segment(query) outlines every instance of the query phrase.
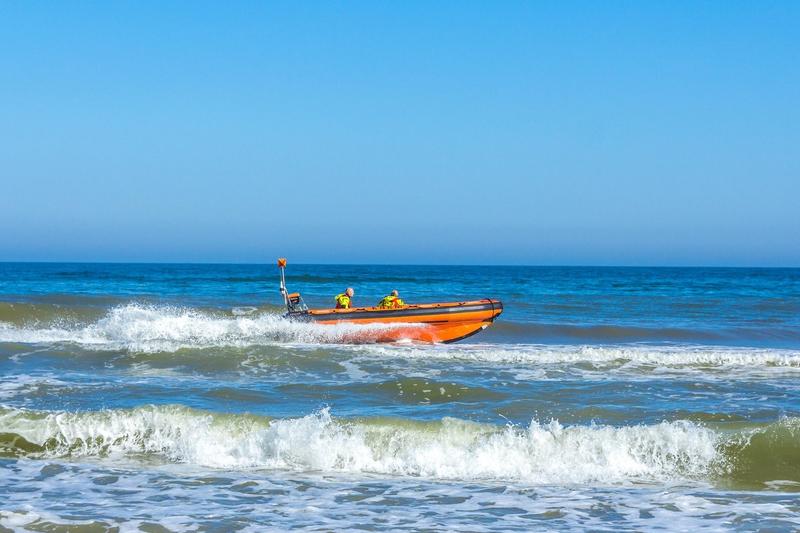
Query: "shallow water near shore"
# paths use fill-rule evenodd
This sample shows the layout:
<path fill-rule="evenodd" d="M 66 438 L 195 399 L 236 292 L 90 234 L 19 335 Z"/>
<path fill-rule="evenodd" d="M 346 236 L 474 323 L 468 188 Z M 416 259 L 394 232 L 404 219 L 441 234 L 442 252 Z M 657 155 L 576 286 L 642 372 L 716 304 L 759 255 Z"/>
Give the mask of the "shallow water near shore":
<path fill-rule="evenodd" d="M 465 342 L 449 345 L 348 345 L 341 342 L 354 327 L 293 323 L 282 318 L 273 265 L 170 265 L 0 264 L 0 527 L 48 531 L 61 526 L 87 530 L 258 530 L 313 529 L 523 531 L 535 529 L 797 529 L 800 519 L 800 269 L 682 269 L 511 267 L 290 266 L 287 283 L 314 307 L 328 307 L 334 294 L 354 285 L 357 304 L 371 305 L 392 288 L 413 303 L 492 297 L 503 299 L 506 310 L 495 325 Z"/>

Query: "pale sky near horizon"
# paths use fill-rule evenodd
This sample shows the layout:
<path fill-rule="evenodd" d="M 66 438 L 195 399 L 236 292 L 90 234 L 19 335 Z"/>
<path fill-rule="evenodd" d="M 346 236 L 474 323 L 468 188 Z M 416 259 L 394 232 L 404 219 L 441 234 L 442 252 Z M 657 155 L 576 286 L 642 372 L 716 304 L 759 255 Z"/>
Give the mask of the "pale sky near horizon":
<path fill-rule="evenodd" d="M 800 2 L 486 2 L 347 2 L 339 3 L 251 2 L 4 2 L 0 13 L 0 260 L 271 262 L 279 254 L 295 262 L 388 263 L 800 266 Z"/>

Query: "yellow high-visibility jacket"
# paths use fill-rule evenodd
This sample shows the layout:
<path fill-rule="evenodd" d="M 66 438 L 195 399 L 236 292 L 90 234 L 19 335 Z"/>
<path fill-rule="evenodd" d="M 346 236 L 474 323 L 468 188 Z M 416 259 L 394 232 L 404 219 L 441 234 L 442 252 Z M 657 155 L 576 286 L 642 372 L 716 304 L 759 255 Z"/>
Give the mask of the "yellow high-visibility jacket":
<path fill-rule="evenodd" d="M 338 309 L 346 309 L 350 308 L 351 304 L 351 298 L 345 293 L 341 293 L 335 297 L 336 307 Z"/>
<path fill-rule="evenodd" d="M 404 301 L 398 297 L 392 295 L 388 295 L 381 300 L 378 304 L 378 308 L 397 308 L 401 307 L 405 305 Z"/>

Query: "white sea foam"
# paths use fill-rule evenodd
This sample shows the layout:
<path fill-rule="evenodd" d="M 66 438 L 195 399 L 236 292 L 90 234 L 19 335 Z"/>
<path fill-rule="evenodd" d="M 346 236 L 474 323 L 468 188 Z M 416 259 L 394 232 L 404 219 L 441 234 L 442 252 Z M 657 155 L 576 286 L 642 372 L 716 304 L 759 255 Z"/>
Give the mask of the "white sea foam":
<path fill-rule="evenodd" d="M 85 347 L 102 349 L 119 348 L 143 352 L 175 351 L 184 348 L 197 348 L 219 346 L 243 346 L 276 343 L 339 343 L 354 339 L 368 338 L 388 329 L 410 326 L 406 324 L 345 324 L 326 325 L 288 320 L 276 314 L 240 315 L 230 316 L 203 312 L 188 308 L 129 304 L 111 309 L 106 316 L 91 324 L 17 326 L 0 322 L 0 342 L 11 342 L 37 344 L 54 343 L 75 343 Z"/>
<path fill-rule="evenodd" d="M 437 423 L 337 420 L 324 411 L 302 418 L 271 421 L 260 417 L 213 414 L 173 406 L 77 413 L 46 412 L 0 409 L 0 429 L 6 448 L 20 439 L 8 439 L 8 431 L 45 446 L 46 452 L 31 452 L 30 445 L 23 444 L 22 453 L 47 460 L 6 461 L 0 473 L 6 487 L 26 487 L 0 509 L 0 526 L 17 530 L 51 530 L 90 525 L 130 531 L 146 529 L 156 522 L 176 532 L 227 528 L 233 523 L 247 531 L 303 529 L 344 530 L 367 526 L 377 529 L 405 530 L 409 528 L 490 531 L 560 529 L 722 530 L 735 523 L 744 528 L 794 529 L 800 524 L 797 497 L 787 492 L 716 489 L 708 476 L 725 453 L 724 434 L 686 421 L 625 427 L 589 426 L 532 423 L 526 428 L 501 427 L 447 419 Z"/>
<path fill-rule="evenodd" d="M 512 480 L 535 484 L 660 482 L 698 478 L 706 475 L 720 458 L 718 434 L 708 428 L 686 421 L 624 427 L 598 426 L 563 426 L 555 421 L 547 423 L 532 422 L 527 428 L 494 426 L 447 418 L 438 423 L 394 422 L 359 422 L 336 420 L 325 410 L 300 418 L 269 421 L 258 417 L 209 414 L 180 407 L 170 406 L 81 413 L 35 413 L 17 409 L 0 410 L 0 433 L 11 433 L 44 447 L 43 457 L 97 457 L 119 454 L 155 454 L 170 461 L 215 468 L 264 468 L 284 470 L 359 473 L 465 480 Z"/>
<path fill-rule="evenodd" d="M 370 476 L 228 471 L 222 476 L 179 464 L 159 468 L 110 470 L 97 462 L 60 464 L 61 472 L 43 472 L 39 461 L 21 461 L 2 471 L 8 487 L 23 487 L 0 513 L 0 526 L 19 531 L 101 530 L 118 528 L 123 533 L 152 530 L 154 521 L 171 531 L 228 530 L 233 522 L 242 532 L 281 531 L 344 531 L 356 529 L 499 532 L 551 530 L 726 531 L 735 523 L 740 530 L 756 530 L 767 525 L 776 530 L 795 530 L 800 525 L 797 498 L 772 492 L 717 491 L 701 484 L 682 484 L 678 486 L 539 486 L 535 488 L 517 484 L 443 482 L 411 478 L 396 478 L 378 483 Z M 89 515 L 95 520 L 79 520 Z"/>
<path fill-rule="evenodd" d="M 353 348 L 361 353 L 388 358 L 429 359 L 531 365 L 574 364 L 586 364 L 600 368 L 604 368 L 610 365 L 619 366 L 680 367 L 690 366 L 709 367 L 729 367 L 733 366 L 748 367 L 769 366 L 800 369 L 800 351 L 762 348 L 747 348 L 704 346 L 597 345 L 505 345 L 476 344 L 472 345 L 407 346 L 387 345 Z"/>
<path fill-rule="evenodd" d="M 229 314 L 206 312 L 190 308 L 129 304 L 111 309 L 104 317 L 92 323 L 14 325 L 0 322 L 0 342 L 35 344 L 73 343 L 89 349 L 122 349 L 134 352 L 172 352 L 186 348 L 233 347 L 261 345 L 318 345 L 322 343 L 341 344 L 377 336 L 383 331 L 397 327 L 408 328 L 409 324 L 346 324 L 325 325 L 288 320 L 275 313 Z M 614 345 L 461 344 L 432 346 L 413 343 L 396 343 L 391 345 L 372 345 L 347 347 L 355 354 L 394 360 L 432 359 L 531 366 L 552 365 L 580 365 L 598 368 L 672 368 L 691 367 L 716 368 L 738 367 L 742 368 L 769 367 L 800 371 L 800 350 L 685 345 L 659 346 L 642 344 Z"/>
<path fill-rule="evenodd" d="M 50 376 L 34 376 L 23 374 L 19 374 L 0 377 L 0 400 L 5 400 L 20 395 L 25 395 L 44 387 L 61 387 L 70 385 L 65 382 Z"/>

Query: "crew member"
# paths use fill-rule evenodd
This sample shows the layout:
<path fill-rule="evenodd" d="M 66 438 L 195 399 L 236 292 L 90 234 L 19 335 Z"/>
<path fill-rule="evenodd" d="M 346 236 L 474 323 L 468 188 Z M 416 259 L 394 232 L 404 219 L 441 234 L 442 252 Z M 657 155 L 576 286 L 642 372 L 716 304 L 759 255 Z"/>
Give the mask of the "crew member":
<path fill-rule="evenodd" d="M 340 294 L 335 297 L 336 305 L 336 309 L 347 309 L 351 307 L 351 300 L 354 295 L 354 288 L 348 287 L 345 292 Z"/>
<path fill-rule="evenodd" d="M 395 308 L 399 308 L 405 305 L 404 301 L 399 298 L 399 294 L 397 290 L 393 290 L 390 294 L 386 296 L 378 303 L 378 307 L 384 309 Z"/>

